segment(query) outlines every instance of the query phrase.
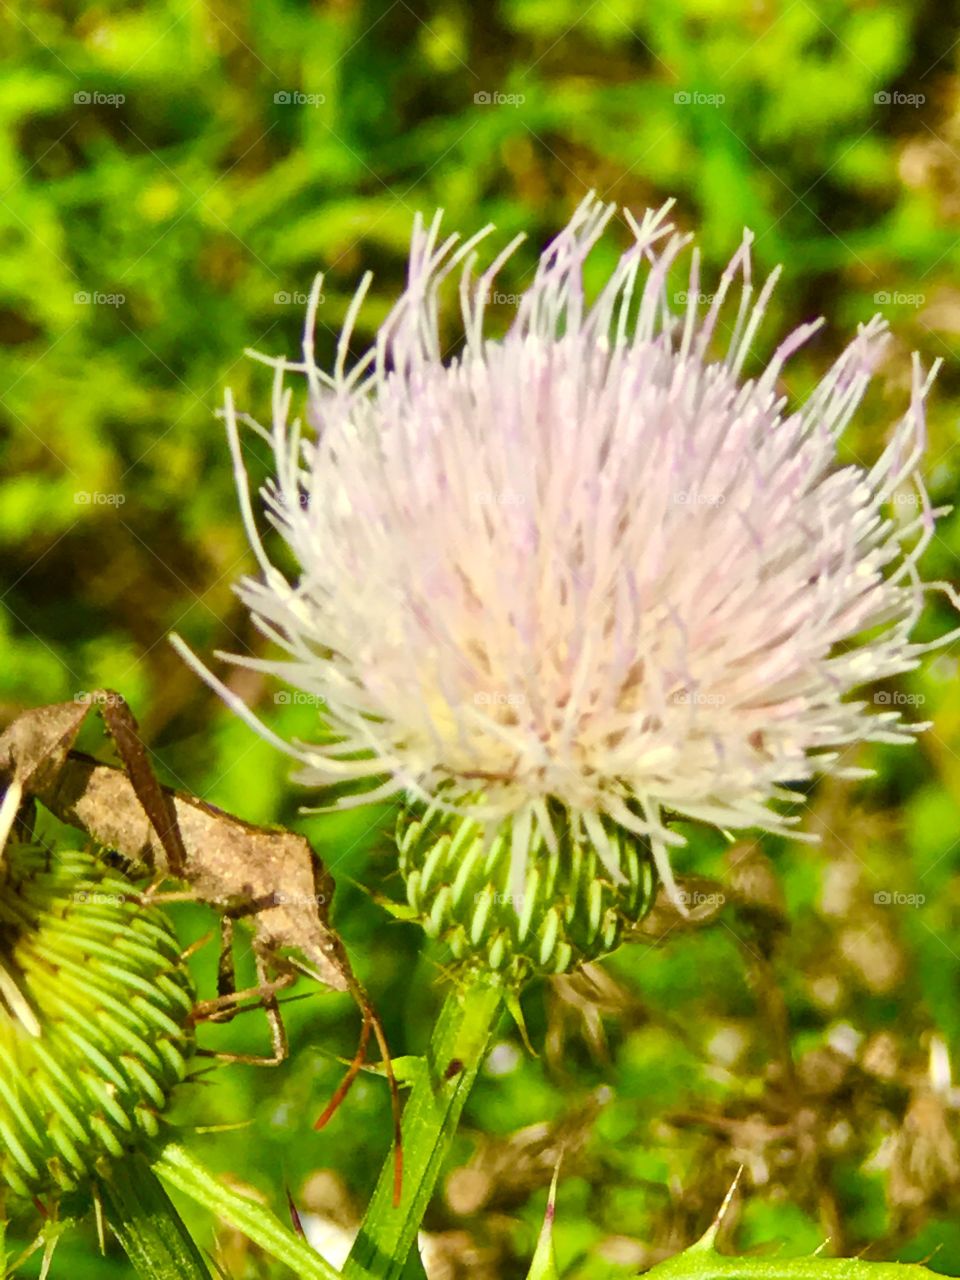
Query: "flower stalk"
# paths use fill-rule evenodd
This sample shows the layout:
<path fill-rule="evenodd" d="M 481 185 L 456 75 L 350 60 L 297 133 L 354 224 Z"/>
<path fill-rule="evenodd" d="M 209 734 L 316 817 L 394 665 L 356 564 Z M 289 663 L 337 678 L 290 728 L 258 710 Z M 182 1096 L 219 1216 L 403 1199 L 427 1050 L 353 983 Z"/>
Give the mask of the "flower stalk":
<path fill-rule="evenodd" d="M 400 1202 L 394 1207 L 394 1170 L 392 1154 L 385 1160 L 374 1192 L 343 1274 L 345 1280 L 399 1280 L 405 1273 L 406 1262 L 457 1129 L 459 1119 L 497 1023 L 505 993 L 502 987 L 480 977 L 447 996 L 434 1030 L 428 1053 L 422 1062 L 404 1112 L 403 1131 L 404 1172 Z"/>

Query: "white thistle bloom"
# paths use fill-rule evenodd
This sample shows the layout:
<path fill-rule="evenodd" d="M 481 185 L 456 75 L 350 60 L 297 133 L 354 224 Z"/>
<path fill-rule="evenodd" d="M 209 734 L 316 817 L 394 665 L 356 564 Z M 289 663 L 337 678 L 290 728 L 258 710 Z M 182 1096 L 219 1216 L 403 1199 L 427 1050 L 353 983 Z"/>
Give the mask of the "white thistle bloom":
<path fill-rule="evenodd" d="M 933 535 L 935 517 L 917 469 L 924 447 L 924 400 L 930 384 L 915 357 L 911 403 L 874 466 L 839 465 L 836 442 L 861 402 L 886 337 L 879 317 L 863 327 L 803 406 L 790 407 L 776 385 L 784 363 L 819 326 L 806 323 L 782 343 L 759 378 L 741 377 L 777 273 L 753 296 L 747 234 L 704 314 L 698 313 L 699 260 L 693 251 L 685 310 L 677 317 L 668 306 L 667 273 L 688 242 L 665 222 L 666 208 L 629 222 L 635 238 L 594 303 L 584 297 L 583 262 L 616 210 L 590 197 L 548 248 L 505 336 L 484 337 L 484 307 L 498 270 L 516 242 L 475 280 L 476 242 L 439 241 L 439 217 L 414 229 L 407 288 L 364 357 L 347 372 L 348 343 L 370 277 L 365 278 L 348 313 L 332 375 L 315 366 L 312 336 L 320 285 L 313 292 L 301 364 L 274 358 L 273 424 L 268 431 L 243 416 L 274 448 L 277 475 L 262 491 L 268 519 L 288 544 L 301 570 L 291 582 L 270 564 L 257 532 L 241 458 L 237 416 L 228 395 L 225 413 L 246 525 L 263 573 L 237 588 L 258 626 L 287 657 L 228 660 L 276 676 L 321 701 L 328 730 L 315 742 L 282 743 L 212 676 L 206 676 L 248 720 L 303 764 L 297 780 L 314 785 L 359 783 L 346 805 L 407 793 L 475 817 L 490 831 L 509 823 L 514 876 L 520 878 L 534 834 L 555 850 L 557 812 L 588 839 L 615 881 L 620 873 L 608 842 L 611 823 L 650 841 L 661 878 L 672 888 L 667 849 L 683 840 L 664 820 L 670 813 L 728 828 L 783 830 L 794 821 L 770 804 L 792 797 L 784 786 L 839 767 L 840 749 L 860 739 L 905 743 L 922 727 L 848 695 L 860 686 L 913 668 L 926 647 L 909 639 L 925 600 L 916 562 Z M 458 266 L 465 341 L 461 354 L 445 360 L 438 334 L 438 285 Z M 288 373 L 306 375 L 309 430 L 292 416 Z M 906 485 L 915 493 L 915 519 L 895 520 L 890 501 Z"/>

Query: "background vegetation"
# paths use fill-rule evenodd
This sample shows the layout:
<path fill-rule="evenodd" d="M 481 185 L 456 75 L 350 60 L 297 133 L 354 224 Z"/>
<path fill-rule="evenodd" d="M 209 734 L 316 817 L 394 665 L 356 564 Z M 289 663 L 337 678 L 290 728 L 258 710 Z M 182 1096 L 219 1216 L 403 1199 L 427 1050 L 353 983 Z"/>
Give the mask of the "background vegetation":
<path fill-rule="evenodd" d="M 897 333 L 874 395 L 844 447 L 869 462 L 906 397 L 910 349 L 946 361 L 931 404 L 928 478 L 937 502 L 957 493 L 960 390 L 960 121 L 957 73 L 959 26 L 952 6 L 872 0 L 501 0 L 369 0 L 19 4 L 0 4 L 0 424 L 4 462 L 0 494 L 0 718 L 107 684 L 128 696 L 167 779 L 251 820 L 291 823 L 310 834 L 338 879 L 335 917 L 400 1055 L 423 1047 L 445 961 L 357 886 L 396 896 L 388 809 L 336 821 L 303 817 L 284 762 L 221 708 L 172 653 L 164 637 L 177 628 L 200 653 L 261 647 L 229 588 L 252 565 L 236 512 L 229 461 L 214 411 L 228 382 L 242 404 L 266 413 L 269 380 L 242 350 L 295 353 L 312 274 L 326 272 L 319 336 L 327 356 L 361 272 L 377 272 L 357 340 L 368 338 L 401 285 L 413 211 L 446 208 L 447 225 L 468 232 L 495 220 L 498 245 L 524 229 L 530 241 L 504 275 L 504 290 L 523 288 L 536 252 L 589 187 L 636 210 L 675 194 L 680 225 L 698 229 L 709 269 L 719 269 L 750 224 L 761 269 L 784 263 L 784 278 L 757 349 L 769 352 L 779 331 L 823 312 L 829 323 L 788 374 L 794 392 L 808 388 L 859 322 L 880 309 Z M 592 1280 L 625 1276 L 679 1248 L 704 1230 L 740 1164 L 746 1167 L 734 1238 L 739 1249 L 827 1250 L 918 1259 L 960 1275 L 960 1097 L 948 1066 L 960 1043 L 960 706 L 955 653 L 884 693 L 934 724 L 917 749 L 860 749 L 855 762 L 878 768 L 874 781 L 813 788 L 803 821 L 821 846 L 695 838 L 681 869 L 725 882 L 693 927 L 662 911 L 602 969 L 532 989 L 524 1000 L 537 1059 L 507 1025 L 470 1103 L 455 1162 L 428 1220 L 438 1277 L 524 1275 L 557 1153 L 564 1149 L 557 1241 L 561 1264 Z M 350 1001 L 302 986 L 308 998 L 288 1007 L 293 1058 L 275 1072 L 235 1066 L 205 1075 L 179 1102 L 180 1124 L 245 1126 L 190 1139 L 215 1169 L 256 1188 L 282 1213 L 289 1187 L 313 1232 L 350 1231 L 389 1143 L 389 1099 L 381 1080 L 365 1076 L 326 1133 L 310 1129 L 354 1047 L 359 1021 Z M 76 1277 L 129 1275 L 119 1253 L 98 1259 L 93 1233 L 64 1241 L 53 1271 Z M 249 676 L 234 683 L 279 731 L 308 731 L 313 713 Z M 928 553 L 927 576 L 957 578 L 960 522 L 950 516 Z M 248 1245 L 207 1234 L 229 1276 L 275 1275 Z M 208 1036 L 220 1048 L 266 1045 L 266 1027 L 255 1013 Z M 188 907 L 179 916 L 185 942 L 212 929 L 211 917 Z M 196 956 L 201 983 L 212 983 L 213 946 Z M 930 635 L 948 625 L 944 605 L 931 603 Z"/>

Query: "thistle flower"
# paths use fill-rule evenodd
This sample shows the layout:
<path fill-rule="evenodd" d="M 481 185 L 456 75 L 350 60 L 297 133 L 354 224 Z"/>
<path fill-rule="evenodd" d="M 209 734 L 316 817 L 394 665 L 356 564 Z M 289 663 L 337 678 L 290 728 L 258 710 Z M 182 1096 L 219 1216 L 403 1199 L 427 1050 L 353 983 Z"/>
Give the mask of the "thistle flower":
<path fill-rule="evenodd" d="M 403 795 L 448 818 L 449 839 L 457 849 L 501 847 L 510 869 L 497 884 L 521 894 L 536 857 L 559 857 L 566 833 L 596 856 L 592 874 L 612 890 L 626 882 L 624 838 L 647 851 L 675 897 L 668 849 L 684 842 L 667 820 L 676 815 L 730 829 L 788 830 L 797 820 L 780 806 L 794 785 L 820 772 L 843 773 L 841 749 L 859 740 L 907 743 L 921 727 L 849 696 L 857 687 L 914 668 L 926 647 L 909 638 L 925 601 L 916 563 L 934 533 L 935 516 L 919 474 L 929 376 L 914 358 L 910 404 L 873 466 L 838 463 L 837 441 L 862 399 L 886 340 L 880 317 L 863 326 L 803 405 L 791 407 L 777 386 L 784 364 L 820 325 L 805 323 L 781 343 L 759 377 L 742 376 L 777 273 L 753 296 L 749 233 L 701 310 L 699 257 L 694 250 L 681 314 L 669 308 L 667 278 L 690 239 L 673 232 L 664 209 L 628 221 L 635 237 L 592 305 L 584 296 L 583 262 L 616 211 L 590 196 L 545 252 L 504 336 L 484 336 L 484 306 L 512 244 L 476 279 L 477 241 L 440 240 L 438 218 L 414 228 L 407 287 L 367 352 L 347 371 L 351 332 L 371 278 L 367 275 L 348 311 L 332 374 L 316 367 L 313 340 L 320 282 L 311 297 L 301 362 L 262 358 L 275 369 L 272 428 L 264 429 L 226 402 L 225 416 L 246 526 L 262 572 L 237 588 L 256 624 L 287 656 L 276 660 L 224 655 L 232 662 L 280 677 L 322 706 L 324 730 L 311 742 L 283 743 L 213 677 L 206 676 L 247 720 L 302 764 L 297 780 L 311 786 L 354 785 L 338 808 Z M 241 420 L 272 445 L 277 474 L 261 491 L 267 518 L 291 549 L 300 571 L 291 582 L 271 564 L 257 531 L 238 441 Z M 438 330 L 438 288 L 458 267 L 465 342 L 457 355 L 445 359 Z M 291 414 L 290 373 L 305 375 L 309 429 Z M 890 500 L 905 485 L 915 494 L 914 519 L 895 520 Z"/>

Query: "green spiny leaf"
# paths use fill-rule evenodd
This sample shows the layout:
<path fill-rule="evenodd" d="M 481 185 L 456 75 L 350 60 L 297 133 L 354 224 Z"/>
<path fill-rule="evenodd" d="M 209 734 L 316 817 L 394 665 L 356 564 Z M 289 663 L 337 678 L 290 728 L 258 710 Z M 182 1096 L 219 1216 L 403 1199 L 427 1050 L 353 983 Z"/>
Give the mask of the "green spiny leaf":
<path fill-rule="evenodd" d="M 543 1223 L 527 1280 L 559 1280 L 553 1241 L 553 1228 L 555 1213 L 557 1184 L 559 1172 L 559 1161 L 552 1179 Z"/>

